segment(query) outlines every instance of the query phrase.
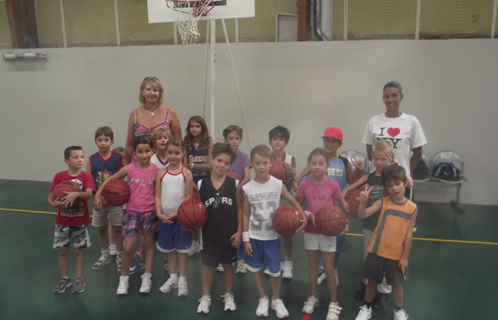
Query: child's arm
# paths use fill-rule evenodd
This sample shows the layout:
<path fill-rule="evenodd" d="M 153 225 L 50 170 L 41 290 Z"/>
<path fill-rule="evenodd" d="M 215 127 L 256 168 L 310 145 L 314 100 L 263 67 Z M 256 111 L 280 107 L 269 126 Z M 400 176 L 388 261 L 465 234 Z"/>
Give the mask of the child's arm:
<path fill-rule="evenodd" d="M 235 198 L 237 210 L 237 215 L 238 227 L 237 232 L 233 235 L 230 237 L 232 247 L 236 248 L 240 245 L 241 241 L 242 231 L 242 203 L 240 189 L 237 187 L 235 194 Z"/>
<path fill-rule="evenodd" d="M 304 229 L 306 226 L 308 222 L 303 210 L 301 206 L 295 198 L 291 195 L 283 183 L 282 185 L 282 196 L 286 198 L 298 211 L 301 217 L 301 226 L 296 230 L 295 234 L 301 233 Z"/>
<path fill-rule="evenodd" d="M 126 165 L 118 171 L 118 172 L 104 180 L 100 186 L 95 194 L 94 199 L 93 206 L 95 210 L 99 211 L 101 210 L 103 205 L 101 199 L 102 192 L 106 184 L 110 181 L 116 179 L 121 179 L 128 175 L 129 171 L 129 165 Z"/>
<path fill-rule="evenodd" d="M 197 185 L 194 185 L 192 174 L 192 172 L 188 170 L 183 170 L 186 181 L 185 182 L 185 200 L 191 199 L 193 194 L 194 189 L 196 189 L 198 191 Z"/>
<path fill-rule="evenodd" d="M 398 266 L 404 275 L 406 275 L 406 273 L 408 266 L 408 259 L 411 247 L 412 239 L 413 228 L 415 227 L 416 220 L 418 212 L 418 208 L 416 208 L 414 213 L 413 213 L 408 227 L 408 231 L 406 235 L 404 240 L 402 256 L 400 260 L 399 261 Z"/>
<path fill-rule="evenodd" d="M 366 183 L 368 175 L 364 175 L 352 184 L 349 185 L 344 188 L 342 192 L 342 196 L 340 202 L 342 208 L 348 213 L 350 212 L 350 208 L 348 204 L 345 200 L 347 193 L 352 190 L 356 189 Z"/>
<path fill-rule="evenodd" d="M 311 169 L 310 169 L 309 165 L 306 165 L 306 166 L 301 173 L 297 178 L 295 178 L 293 185 L 294 189 L 296 189 L 297 190 L 299 182 L 303 177 L 310 174 L 311 173 Z"/>
<path fill-rule="evenodd" d="M 162 204 L 161 200 L 162 188 L 161 178 L 164 174 L 166 172 L 166 168 L 158 171 L 155 178 L 155 189 L 154 193 L 156 217 L 164 223 L 172 223 L 168 221 L 167 222 L 166 216 L 163 214 L 162 209 Z"/>
<path fill-rule="evenodd" d="M 47 200 L 50 206 L 54 207 L 55 208 L 61 208 L 65 207 L 63 205 L 63 202 L 60 201 L 61 196 L 54 199 L 53 193 L 51 192 L 49 192 L 48 198 Z"/>
<path fill-rule="evenodd" d="M 243 191 L 242 189 L 243 194 L 242 213 L 242 239 L 244 243 L 246 256 L 247 255 L 253 258 L 253 253 L 252 246 L 250 242 L 249 233 L 248 231 L 249 223 L 250 208 L 249 201 L 247 195 Z"/>
<path fill-rule="evenodd" d="M 354 164 L 356 169 L 356 173 L 353 173 L 352 167 L 350 162 L 349 161 L 347 162 L 346 175 L 348 184 L 352 184 L 356 181 L 362 177 L 364 168 L 363 163 L 361 160 L 356 160 L 356 157 L 353 157 L 353 160 L 352 160 Z"/>
<path fill-rule="evenodd" d="M 382 205 L 382 198 L 374 202 L 370 207 L 366 208 L 366 205 L 370 194 L 373 188 L 374 187 L 369 187 L 367 183 L 366 186 L 365 191 L 360 192 L 360 203 L 357 211 L 358 213 L 358 218 L 360 219 L 364 219 L 372 215 L 376 212 L 381 209 Z"/>

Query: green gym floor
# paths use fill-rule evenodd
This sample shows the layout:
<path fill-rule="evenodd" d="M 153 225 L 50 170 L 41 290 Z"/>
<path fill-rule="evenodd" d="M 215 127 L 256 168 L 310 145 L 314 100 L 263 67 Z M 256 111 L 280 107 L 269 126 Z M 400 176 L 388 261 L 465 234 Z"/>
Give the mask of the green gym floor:
<path fill-rule="evenodd" d="M 127 297 L 116 297 L 119 274 L 113 262 L 99 270 L 92 270 L 91 266 L 100 256 L 96 228 L 89 226 L 93 246 L 85 250 L 86 260 L 84 274 L 87 285 L 84 294 L 76 295 L 69 290 L 61 295 L 53 295 L 53 289 L 60 277 L 57 251 L 51 248 L 54 228 L 55 211 L 47 202 L 49 183 L 43 182 L 0 180 L 0 236 L 2 241 L 0 279 L 0 319 L 73 319 L 256 319 L 255 313 L 258 297 L 252 274 L 236 275 L 234 288 L 237 310 L 232 313 L 224 313 L 221 295 L 224 290 L 222 274 L 215 272 L 211 289 L 212 303 L 209 315 L 197 315 L 196 310 L 201 293 L 201 266 L 200 255 L 190 258 L 188 271 L 189 297 L 177 298 L 176 290 L 166 294 L 160 293 L 158 289 L 170 275 L 163 269 L 162 254 L 156 253 L 153 275 L 153 291 L 145 296 L 138 295 L 141 277 L 137 274 L 130 276 L 130 289 Z M 447 203 L 421 203 L 419 207 L 418 222 L 409 262 L 408 281 L 404 284 L 405 308 L 411 319 L 496 319 L 497 315 L 495 308 L 498 304 L 498 231 L 498 212 L 496 206 L 464 205 L 465 214 L 458 213 Z M 350 250 L 342 255 L 339 264 L 339 279 L 338 296 L 342 311 L 339 319 L 355 319 L 361 301 L 355 299 L 352 294 L 358 286 L 361 277 L 363 244 L 359 220 L 352 220 L 348 238 Z M 308 262 L 301 235 L 294 237 L 294 279 L 282 281 L 281 296 L 290 313 L 289 319 L 303 319 L 301 309 L 308 292 Z M 325 319 L 329 300 L 326 284 L 319 286 L 320 305 L 309 319 Z M 373 310 L 373 319 L 393 319 L 393 300 L 386 311 Z M 74 255 L 70 253 L 70 276 L 74 277 Z M 268 319 L 277 319 L 275 313 L 270 310 Z M 271 292 L 267 280 L 267 295 Z"/>

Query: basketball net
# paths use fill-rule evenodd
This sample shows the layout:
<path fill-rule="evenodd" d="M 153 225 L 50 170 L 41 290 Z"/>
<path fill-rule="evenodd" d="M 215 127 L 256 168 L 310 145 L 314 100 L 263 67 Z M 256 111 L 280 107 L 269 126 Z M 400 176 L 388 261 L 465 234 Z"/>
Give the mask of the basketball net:
<path fill-rule="evenodd" d="M 198 22 L 201 17 L 206 15 L 213 7 L 213 0 L 165 0 L 167 5 L 173 12 L 177 27 L 182 39 L 182 44 L 192 44 L 196 43 L 200 35 L 198 31 Z"/>

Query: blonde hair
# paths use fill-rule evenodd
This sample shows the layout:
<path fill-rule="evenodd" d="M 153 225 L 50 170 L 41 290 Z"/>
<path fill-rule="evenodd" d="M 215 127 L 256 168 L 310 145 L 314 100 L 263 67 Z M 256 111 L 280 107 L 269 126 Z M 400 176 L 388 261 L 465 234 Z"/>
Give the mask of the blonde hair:
<path fill-rule="evenodd" d="M 154 77 L 146 77 L 142 82 L 140 86 L 139 99 L 140 103 L 144 105 L 146 101 L 144 96 L 142 94 L 142 90 L 144 90 L 147 85 L 150 85 L 153 89 L 158 90 L 159 94 L 158 100 L 159 104 L 161 104 L 163 100 L 163 93 L 164 91 L 162 86 L 158 78 Z"/>
<path fill-rule="evenodd" d="M 171 130 L 169 129 L 158 129 L 151 134 L 151 138 L 155 146 L 157 139 L 162 138 L 167 138 L 168 140 L 172 138 Z"/>
<path fill-rule="evenodd" d="M 393 153 L 393 148 L 391 143 L 390 143 L 386 140 L 377 140 L 372 147 L 372 154 L 375 152 L 385 152 L 390 155 L 391 154 Z"/>

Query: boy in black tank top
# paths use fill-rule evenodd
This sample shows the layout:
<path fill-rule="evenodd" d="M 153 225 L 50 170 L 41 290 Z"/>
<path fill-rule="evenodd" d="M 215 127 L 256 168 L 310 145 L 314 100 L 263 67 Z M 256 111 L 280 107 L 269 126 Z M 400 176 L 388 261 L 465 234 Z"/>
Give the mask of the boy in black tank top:
<path fill-rule="evenodd" d="M 232 263 L 237 262 L 237 249 L 241 241 L 241 205 L 240 192 L 237 192 L 237 181 L 227 176 L 226 173 L 236 156 L 229 145 L 225 143 L 215 143 L 212 150 L 212 171 L 198 183 L 200 198 L 207 208 L 208 216 L 206 223 L 202 228 L 202 247 L 201 256 L 203 265 L 202 276 L 202 288 L 203 292 L 197 312 L 203 314 L 208 313 L 211 304 L 210 291 L 213 270 L 220 262 L 224 268 L 225 291 L 224 298 L 224 311 L 235 311 L 236 307 L 233 294 L 233 286 L 234 272 Z"/>

